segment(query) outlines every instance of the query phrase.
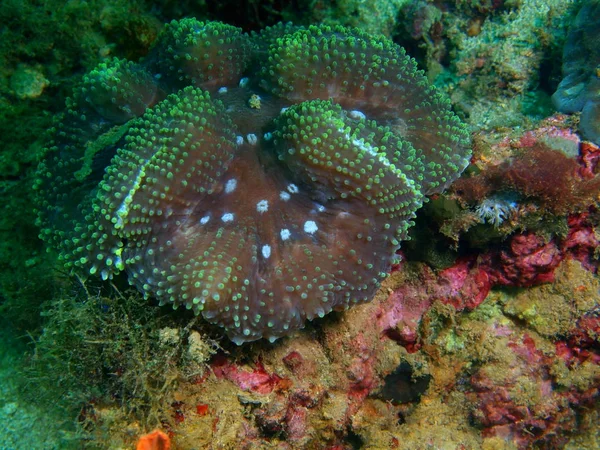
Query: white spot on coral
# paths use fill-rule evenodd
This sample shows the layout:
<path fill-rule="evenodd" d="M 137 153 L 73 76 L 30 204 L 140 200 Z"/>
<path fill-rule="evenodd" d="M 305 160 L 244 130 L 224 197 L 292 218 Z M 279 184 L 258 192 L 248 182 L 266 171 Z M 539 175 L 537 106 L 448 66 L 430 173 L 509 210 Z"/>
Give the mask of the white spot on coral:
<path fill-rule="evenodd" d="M 237 185 L 237 180 L 235 179 L 231 179 L 227 181 L 225 185 L 225 191 L 226 193 L 230 193 L 232 192 L 236 189 Z"/>
<path fill-rule="evenodd" d="M 318 229 L 318 228 L 317 224 L 313 221 L 309 220 L 304 223 L 304 231 L 307 233 L 311 234 L 315 233 Z"/>
<path fill-rule="evenodd" d="M 272 134 L 271 132 L 267 132 L 263 134 L 263 137 L 265 141 L 268 141 L 272 139 Z"/>
<path fill-rule="evenodd" d="M 289 230 L 287 229 L 282 229 L 280 232 L 280 236 L 283 241 L 288 240 L 291 234 Z"/>
<path fill-rule="evenodd" d="M 200 219 L 200 223 L 203 225 L 207 223 L 208 223 L 209 219 L 210 221 L 210 216 L 206 215 L 208 216 L 205 216 Z"/>
<path fill-rule="evenodd" d="M 281 200 L 286 201 L 288 201 L 291 197 L 289 193 L 281 190 L 280 195 Z"/>
<path fill-rule="evenodd" d="M 220 94 L 224 94 L 228 92 L 228 91 L 227 87 L 222 87 L 218 89 L 218 93 Z"/>
<path fill-rule="evenodd" d="M 293 194 L 298 193 L 299 191 L 298 187 L 294 184 L 289 184 L 287 188 L 288 191 Z"/>
<path fill-rule="evenodd" d="M 282 109 L 281 107 L 280 113 L 284 113 L 288 108 L 289 107 L 283 107 Z"/>
<path fill-rule="evenodd" d="M 365 114 L 358 110 L 353 110 L 349 112 L 349 116 L 352 118 L 357 119 L 363 120 L 361 119 L 366 119 L 366 118 Z"/>
<path fill-rule="evenodd" d="M 246 87 L 249 81 L 250 80 L 246 77 L 244 77 L 240 80 L 239 85 L 239 87 L 243 88 Z"/>
<path fill-rule="evenodd" d="M 225 222 L 230 222 L 234 220 L 234 214 L 230 213 L 225 213 L 221 218 L 222 221 Z"/>
<path fill-rule="evenodd" d="M 125 222 L 125 218 L 128 216 L 131 204 L 133 200 L 133 196 L 136 192 L 146 174 L 145 168 L 149 165 L 151 160 L 147 159 L 142 165 L 140 165 L 132 184 L 133 188 L 129 190 L 128 195 L 124 198 L 116 212 L 117 218 L 116 217 L 115 229 L 119 229 L 123 227 Z"/>
<path fill-rule="evenodd" d="M 269 257 L 271 254 L 271 247 L 268 245 L 263 245 L 262 250 L 262 254 L 264 258 L 269 258 Z"/>
<path fill-rule="evenodd" d="M 246 136 L 247 141 L 252 145 L 256 145 L 256 144 L 258 140 L 256 135 L 251 133 Z"/>
<path fill-rule="evenodd" d="M 127 205 L 123 202 L 118 209 L 116 213 L 117 213 L 117 221 L 115 224 L 115 228 L 118 229 L 123 227 L 124 223 L 123 217 L 127 217 L 129 210 L 128 205 Z"/>
<path fill-rule="evenodd" d="M 268 209 L 269 205 L 267 200 L 260 200 L 256 205 L 256 210 L 261 213 L 268 211 Z"/>
<path fill-rule="evenodd" d="M 240 146 L 241 145 L 244 143 L 244 139 L 243 136 L 239 135 L 237 136 L 236 137 L 236 145 Z"/>
<path fill-rule="evenodd" d="M 377 153 L 377 151 L 372 147 L 370 143 L 364 141 L 364 139 L 357 139 L 355 138 L 350 142 L 361 150 L 366 152 L 378 158 L 379 161 L 385 166 L 390 166 L 390 163 L 386 157 L 382 154 Z M 351 137 L 347 134 L 348 139 Z"/>
<path fill-rule="evenodd" d="M 317 207 L 317 211 L 320 212 L 324 212 L 326 208 L 322 205 L 318 205 Z"/>
<path fill-rule="evenodd" d="M 338 133 L 343 134 L 343 138 L 348 142 L 355 146 L 359 149 L 366 152 L 375 157 L 385 166 L 389 166 L 391 165 L 385 154 L 376 152 L 378 151 L 368 142 L 364 142 L 366 141 L 362 138 L 358 139 L 353 137 L 342 128 L 338 128 Z"/>

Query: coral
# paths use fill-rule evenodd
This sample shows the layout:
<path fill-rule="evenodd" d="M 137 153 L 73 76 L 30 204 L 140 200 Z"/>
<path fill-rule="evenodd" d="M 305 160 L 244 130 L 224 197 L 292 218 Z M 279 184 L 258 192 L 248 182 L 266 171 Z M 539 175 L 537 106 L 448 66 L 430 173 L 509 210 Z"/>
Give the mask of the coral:
<path fill-rule="evenodd" d="M 597 304 L 597 278 L 569 256 L 578 253 L 557 240 L 548 244 L 534 235 L 516 235 L 503 249 L 459 259 L 452 267 L 436 272 L 425 264 L 404 262 L 396 266 L 373 300 L 297 333 L 294 339 L 237 347 L 231 344 L 206 361 L 207 370 L 187 377 L 175 358 L 170 366 L 161 365 L 166 348 L 188 357 L 196 332 L 189 333 L 190 349 L 182 348 L 183 330 L 151 322 L 147 326 L 159 348 L 140 349 L 141 355 L 154 355 L 147 368 L 178 382 L 161 394 L 160 419 L 178 449 L 204 448 L 218 441 L 224 448 L 350 448 L 358 442 L 365 448 L 422 448 L 422 442 L 452 442 L 452 447 L 481 448 L 497 439 L 508 441 L 509 448 L 526 448 L 531 444 L 549 445 L 569 441 L 572 433 L 586 435 L 593 426 L 578 421 L 581 415 L 594 413 L 598 396 L 599 366 Z M 106 401 L 94 400 L 88 408 L 97 435 L 111 423 L 114 407 L 101 407 Z M 510 284 L 555 280 L 550 284 L 520 290 L 495 291 L 492 284 L 506 282 L 498 276 L 499 266 Z M 120 419 L 110 429 L 116 440 L 132 429 L 139 418 Z M 575 234 L 592 228 L 590 213 L 571 222 Z M 131 380 L 131 365 L 116 373 L 119 381 Z M 123 405 L 130 404 L 131 387 L 123 386 Z M 115 325 L 97 327 L 112 335 Z M 58 336 L 55 321 L 47 336 Z M 540 264 L 550 253 L 552 266 Z M 138 298 L 136 308 L 144 308 L 143 300 Z M 72 321 L 62 322 L 71 331 Z M 120 338 L 114 344 L 123 349 Z M 124 347 L 124 356 L 133 351 Z M 144 407 L 136 410 L 144 417 Z M 136 318 L 136 310 L 127 315 Z"/>
<path fill-rule="evenodd" d="M 587 362 L 596 365 L 600 365 L 600 318 L 596 312 L 592 310 L 587 312 L 579 318 L 572 329 L 568 330 L 566 334 L 566 339 L 556 343 L 556 350 L 558 355 L 564 360 L 568 367 L 576 367 Z"/>
<path fill-rule="evenodd" d="M 136 445 L 136 450 L 170 450 L 171 446 L 170 439 L 167 434 L 159 430 L 154 430 L 154 431 L 143 436 L 139 439 Z"/>
<path fill-rule="evenodd" d="M 389 41 L 344 28 L 276 26 L 252 37 L 224 24 L 186 19 L 168 24 L 147 57 L 138 64 L 116 59 L 101 65 L 84 77 L 57 123 L 46 159 L 40 164 L 37 186 L 41 237 L 57 248 L 67 268 L 108 278 L 124 270 L 141 291 L 175 307 L 182 305 L 225 329 L 226 334 L 238 344 L 264 337 L 273 340 L 303 326 L 305 321 L 370 300 L 388 269 L 425 195 L 441 191 L 466 167 L 470 155 L 468 134 L 443 97 L 429 85 L 403 50 Z"/>
<path fill-rule="evenodd" d="M 594 252 L 595 246 L 594 225 L 597 221 L 597 205 L 600 189 L 600 178 L 598 174 L 598 161 L 600 154 L 598 147 L 582 140 L 571 128 L 577 123 L 574 118 L 558 113 L 538 123 L 533 129 L 482 131 L 474 133 L 472 162 L 461 177 L 452 185 L 448 193 L 436 196 L 422 208 L 415 221 L 417 225 L 409 231 L 411 239 L 402 247 L 403 254 L 410 259 L 426 262 L 435 268 L 444 269 L 454 264 L 458 257 L 470 255 L 473 250 L 487 252 L 502 245 L 512 235 L 528 231 L 549 240 L 554 236 L 561 251 L 574 256 L 591 267 L 595 266 Z M 493 226 L 482 223 L 482 214 L 501 214 L 504 210 L 508 213 L 505 220 Z M 561 248 L 566 237 L 570 241 L 571 251 Z M 574 223 L 581 218 L 579 227 Z"/>
<path fill-rule="evenodd" d="M 597 278 L 600 254 L 598 196 L 593 192 L 600 151 L 577 135 L 579 115 L 557 114 L 533 125 L 523 109 L 530 95 L 541 104 L 557 78 L 563 33 L 580 0 L 421 1 L 432 14 L 415 17 L 412 56 L 419 56 L 417 45 L 426 46 L 428 75 L 451 94 L 459 112 L 473 124 L 491 127 L 476 132 L 469 191 L 434 196 L 418 213 L 408 241 L 402 242 L 401 257 L 373 300 L 309 324 L 289 339 L 238 346 L 223 338 L 219 345 L 206 338 L 207 325 L 187 314 L 173 314 L 130 292 L 119 293 L 93 276 L 82 286 L 51 265 L 54 254 L 43 255 L 31 211 L 30 178 L 43 150 L 41 133 L 60 109 L 74 79 L 102 60 L 106 65 L 89 79 L 110 71 L 119 78 L 130 68 L 147 70 L 149 58 L 132 65 L 106 58 L 116 56 L 135 60 L 145 54 L 159 27 L 143 25 L 151 13 L 162 21 L 211 11 L 209 17 L 229 21 L 246 30 L 284 18 L 299 23 L 323 23 L 308 19 L 329 11 L 349 13 L 346 17 L 325 17 L 326 22 L 365 23 L 370 33 L 379 21 L 398 43 L 402 25 L 393 8 L 401 2 L 388 3 L 391 14 L 366 17 L 373 2 L 306 0 L 287 2 L 276 0 L 151 2 L 115 0 L 59 3 L 7 0 L 0 9 L 4 32 L 0 47 L 9 50 L 0 83 L 0 106 L 5 117 L 0 128 L 7 144 L 1 156 L 3 214 L 0 295 L 2 325 L 17 326 L 19 335 L 43 322 L 42 336 L 33 330 L 36 347 L 27 358 L 34 369 L 17 373 L 19 355 L 4 364 L 15 368 L 2 383 L 3 444 L 16 448 L 58 447 L 135 448 L 135 439 L 157 427 L 165 432 L 175 448 L 320 448 L 333 449 L 510 448 L 600 448 L 598 390 L 600 361 Z M 554 178 L 572 204 L 540 182 L 527 179 L 527 197 L 515 191 L 516 182 L 487 184 L 489 169 L 510 166 L 533 148 L 544 148 L 552 161 L 561 152 L 568 160 L 567 179 Z M 82 183 L 87 179 L 91 190 L 100 183 L 112 154 L 131 133 L 117 124 L 82 142 L 83 163 L 73 171 Z M 17 100 L 9 86 L 21 62 L 50 81 L 39 97 Z M 499 227 L 480 223 L 474 210 L 479 203 L 514 194 L 519 204 Z M 212 102 L 225 97 L 224 107 L 265 111 L 274 97 L 262 94 L 231 103 L 236 85 L 219 94 L 209 89 Z M 113 117 L 128 113 L 101 102 L 89 114 L 92 125 L 100 113 Z M 179 83 L 178 74 L 169 71 L 167 83 L 158 79 L 157 104 L 180 87 L 165 91 L 161 86 Z M 37 446 L 32 443 L 31 423 L 40 423 L 45 435 Z M 126 92 L 115 97 L 135 110 L 137 97 Z M 49 396 L 60 409 L 58 415 L 41 406 Z M 312 11 L 291 17 L 294 8 L 311 3 Z M 254 71 L 266 63 L 268 48 L 263 46 Z M 127 280 L 125 272 L 111 280 L 119 288 Z M 533 114 L 553 113 L 549 104 Z M 271 39 L 284 37 L 276 26 Z M 70 102 L 76 113 L 81 102 Z"/>
<path fill-rule="evenodd" d="M 294 339 L 279 341 L 268 350 L 253 351 L 252 347 L 235 348 L 231 355 L 219 355 L 212 360 L 206 376 L 182 387 L 180 401 L 176 408 L 184 419 L 173 428 L 173 443 L 179 448 L 199 448 L 218 440 L 223 446 L 243 449 L 258 448 L 347 448 L 353 440 L 361 440 L 366 448 L 415 448 L 418 437 L 411 437 L 409 445 L 397 446 L 407 434 L 398 428 L 398 414 L 408 414 L 408 408 L 414 407 L 419 396 L 412 392 L 415 386 L 419 386 L 421 397 L 427 397 L 427 381 L 432 378 L 422 363 L 406 357 L 406 352 L 387 336 L 388 327 L 402 326 L 391 321 L 402 320 L 402 311 L 414 318 L 420 316 L 429 306 L 422 307 L 428 290 L 436 287 L 437 277 L 429 270 L 427 282 L 412 277 L 410 266 L 407 271 L 393 273 L 373 302 L 348 310 L 343 320 L 326 323 L 319 332 L 319 339 L 315 339 L 314 332 L 302 332 Z M 432 438 L 439 430 L 431 430 L 426 418 L 435 408 L 424 406 L 422 432 Z M 476 440 L 472 430 L 465 430 L 459 439 Z M 439 289 L 448 296 L 461 294 L 452 291 L 460 285 Z M 403 288 L 405 294 L 389 295 L 385 293 Z M 386 401 L 391 396 L 396 405 Z M 434 401 L 436 408 L 444 408 Z M 447 422 L 453 423 L 453 418 L 448 417 Z M 404 386 L 397 384 L 402 378 Z M 418 420 L 415 415 L 408 420 Z"/>
<path fill-rule="evenodd" d="M 600 147 L 588 142 L 583 142 L 581 145 L 580 157 L 581 163 L 583 167 L 581 171 L 582 176 L 590 178 L 599 172 L 600 166 L 599 164 L 600 160 Z"/>
<path fill-rule="evenodd" d="M 559 431 L 571 429 L 575 424 L 575 415 L 569 407 L 568 398 L 557 392 L 552 392 L 550 369 L 551 359 L 538 348 L 530 335 L 511 332 L 506 340 L 511 352 L 504 358 L 491 363 L 480 369 L 469 379 L 473 388 L 470 396 L 474 401 L 474 421 L 484 427 L 486 435 L 507 436 L 521 448 L 526 448 L 533 444 L 555 446 L 564 445 L 568 438 Z"/>
<path fill-rule="evenodd" d="M 509 316 L 517 313 L 519 318 L 546 337 L 552 337 L 555 341 L 545 339 L 533 331 L 519 330 L 514 322 L 497 322 L 495 327 L 486 327 L 491 339 L 499 340 L 508 351 L 496 351 L 470 378 L 469 398 L 473 400 L 473 420 L 483 427 L 486 435 L 498 436 L 513 442 L 519 448 L 538 446 L 562 448 L 569 439 L 567 430 L 584 425 L 579 422 L 579 412 L 597 402 L 600 370 L 593 320 L 598 303 L 597 279 L 576 262 L 567 260 L 558 268 L 556 283 L 521 292 L 516 298 L 506 297 L 499 302 Z M 579 332 L 571 329 L 577 324 L 582 328 Z M 580 288 L 590 282 L 587 292 Z"/>
<path fill-rule="evenodd" d="M 545 34 L 545 28 L 555 22 L 558 16 L 565 13 L 570 2 L 549 2 L 537 0 L 528 0 L 522 2 L 500 15 L 494 20 L 489 20 L 484 22 L 479 33 L 463 39 L 456 56 L 455 63 L 459 74 L 470 75 L 477 75 L 477 84 L 494 72 L 497 79 L 503 85 L 497 86 L 514 93 L 522 93 L 535 78 L 533 72 L 539 68 L 543 54 L 541 50 L 552 37 Z M 489 45 L 492 41 L 497 45 Z M 504 35 L 506 39 L 499 38 Z M 479 89 L 484 88 L 480 84 Z"/>
<path fill-rule="evenodd" d="M 418 328 L 424 314 L 431 308 L 433 301 L 437 300 L 442 304 L 451 306 L 455 311 L 469 310 L 475 308 L 484 301 L 492 286 L 492 281 L 489 275 L 483 268 L 478 266 L 473 259 L 461 259 L 453 266 L 436 274 L 426 266 L 419 266 L 417 274 L 411 274 L 410 280 L 403 285 L 397 287 L 384 305 L 384 310 L 378 318 L 377 324 L 386 335 L 400 344 L 412 353 L 420 348 Z M 409 269 L 405 266 L 403 270 Z"/>
<path fill-rule="evenodd" d="M 580 123 L 579 127 L 583 137 L 600 145 L 600 2 L 596 0 L 589 0 L 584 3 L 571 27 L 563 52 L 563 78 L 552 98 L 555 107 L 561 112 L 570 113 L 581 112 Z"/>
<path fill-rule="evenodd" d="M 518 448 L 544 446 L 561 448 L 569 439 L 569 430 L 586 426 L 579 422 L 579 414 L 597 401 L 600 372 L 598 363 L 593 320 L 598 303 L 597 280 L 577 262 L 566 259 L 557 269 L 555 283 L 518 291 L 517 297 L 493 291 L 480 307 L 467 316 L 457 318 L 457 326 L 437 333 L 430 349 L 431 352 L 447 351 L 447 357 L 455 363 L 461 360 L 470 368 L 462 373 L 466 396 L 471 402 L 471 420 L 483 429 L 483 435 L 489 437 L 496 436 Z M 583 331 L 577 336 L 571 328 L 575 323 L 581 323 Z M 443 364 L 446 358 L 437 356 L 438 364 Z M 580 288 L 591 281 L 588 291 Z M 521 321 L 531 329 L 521 328 Z M 563 341 L 565 334 L 573 337 Z M 514 321 L 509 319 L 518 311 Z M 544 338 L 534 331 L 542 331 Z"/>

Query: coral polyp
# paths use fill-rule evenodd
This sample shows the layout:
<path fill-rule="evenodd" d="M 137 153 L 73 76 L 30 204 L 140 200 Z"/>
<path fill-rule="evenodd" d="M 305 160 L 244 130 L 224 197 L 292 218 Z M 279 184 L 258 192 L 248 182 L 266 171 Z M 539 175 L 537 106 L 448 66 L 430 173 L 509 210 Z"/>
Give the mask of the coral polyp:
<path fill-rule="evenodd" d="M 478 218 L 482 222 L 491 224 L 496 228 L 505 221 L 516 208 L 518 204 L 513 200 L 508 198 L 504 198 L 500 196 L 495 196 L 484 199 L 475 209 L 475 212 Z"/>
<path fill-rule="evenodd" d="M 182 305 L 225 329 L 226 334 L 238 344 L 263 338 L 274 340 L 304 326 L 304 321 L 372 299 L 426 195 L 444 190 L 460 174 L 470 160 L 469 135 L 445 98 L 428 83 L 404 50 L 388 40 L 341 27 L 297 27 L 281 24 L 251 36 L 225 24 L 186 19 L 167 25 L 147 57 L 138 63 L 113 59 L 88 74 L 67 104 L 67 110 L 57 121 L 47 154 L 38 171 L 37 193 L 41 237 L 57 250 L 68 269 L 109 278 L 123 270 L 141 292 L 175 308 Z"/>

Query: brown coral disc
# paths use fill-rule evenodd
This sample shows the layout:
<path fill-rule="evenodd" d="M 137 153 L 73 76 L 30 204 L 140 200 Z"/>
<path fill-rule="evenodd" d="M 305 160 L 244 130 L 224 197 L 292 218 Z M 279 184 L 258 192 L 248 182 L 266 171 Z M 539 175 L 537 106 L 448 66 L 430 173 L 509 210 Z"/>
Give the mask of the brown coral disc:
<path fill-rule="evenodd" d="M 370 300 L 388 270 L 398 248 L 426 194 L 444 189 L 465 168 L 470 155 L 468 134 L 443 97 L 430 87 L 411 59 L 394 43 L 343 28 L 278 26 L 251 37 L 230 26 L 187 19 L 169 24 L 148 57 L 138 64 L 115 60 L 91 73 L 69 104 L 69 111 L 59 120 L 46 160 L 40 165 L 38 186 L 41 236 L 59 249 L 67 267 L 107 277 L 124 270 L 141 291 L 175 307 L 182 305 L 221 327 L 236 344 L 263 338 L 273 340 L 303 326 L 306 320 Z"/>

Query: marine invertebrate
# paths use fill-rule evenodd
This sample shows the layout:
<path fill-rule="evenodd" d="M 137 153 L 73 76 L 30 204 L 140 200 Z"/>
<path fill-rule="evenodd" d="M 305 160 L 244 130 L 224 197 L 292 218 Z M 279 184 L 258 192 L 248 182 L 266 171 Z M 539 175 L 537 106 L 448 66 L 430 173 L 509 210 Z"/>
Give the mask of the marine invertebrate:
<path fill-rule="evenodd" d="M 480 220 L 491 224 L 495 227 L 498 227 L 510 214 L 516 207 L 516 202 L 512 201 L 509 199 L 498 196 L 493 196 L 485 199 L 476 207 L 475 211 Z"/>
<path fill-rule="evenodd" d="M 563 50 L 563 78 L 552 98 L 554 105 L 560 111 L 566 113 L 582 112 L 579 126 L 582 136 L 600 145 L 600 2 L 596 0 L 590 0 L 583 5 L 573 23 Z"/>
<path fill-rule="evenodd" d="M 344 28 L 276 26 L 251 37 L 226 24 L 186 19 L 168 24 L 148 56 L 139 63 L 113 59 L 88 74 L 58 121 L 46 159 L 40 165 L 37 186 L 41 237 L 57 248 L 67 268 L 108 278 L 126 269 L 131 283 L 164 304 L 182 305 L 221 327 L 237 344 L 265 337 L 274 340 L 314 318 L 372 299 L 426 194 L 442 191 L 462 172 L 470 156 L 468 132 L 451 110 L 448 101 L 429 85 L 404 50 L 387 40 Z"/>

